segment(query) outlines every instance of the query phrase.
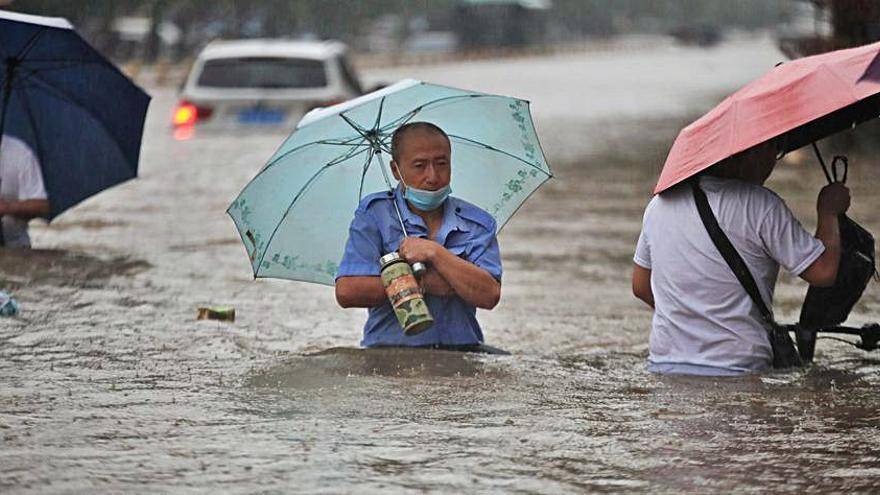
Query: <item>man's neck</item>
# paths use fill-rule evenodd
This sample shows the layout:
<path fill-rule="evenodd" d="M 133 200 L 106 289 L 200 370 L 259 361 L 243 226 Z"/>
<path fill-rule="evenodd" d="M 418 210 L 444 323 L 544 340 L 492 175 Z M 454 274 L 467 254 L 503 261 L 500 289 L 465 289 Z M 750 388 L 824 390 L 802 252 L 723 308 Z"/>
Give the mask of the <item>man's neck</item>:
<path fill-rule="evenodd" d="M 407 201 L 406 202 L 407 206 L 410 210 L 412 212 L 420 217 L 428 228 L 429 232 L 429 237 L 433 239 L 435 235 L 442 223 L 444 213 L 445 203 L 434 210 L 430 211 L 423 211 L 416 208 Z"/>

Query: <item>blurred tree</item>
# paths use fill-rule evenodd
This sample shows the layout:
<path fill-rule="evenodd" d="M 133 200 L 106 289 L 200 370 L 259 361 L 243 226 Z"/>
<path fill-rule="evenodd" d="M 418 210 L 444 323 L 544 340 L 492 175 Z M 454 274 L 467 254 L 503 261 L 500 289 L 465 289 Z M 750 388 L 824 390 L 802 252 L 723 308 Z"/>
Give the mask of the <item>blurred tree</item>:
<path fill-rule="evenodd" d="M 775 25 L 788 9 L 790 0 L 616 0 L 554 0 L 551 15 L 555 22 L 575 32 L 599 36 L 613 34 L 626 26 L 635 31 L 654 30 L 666 31 L 681 26 L 702 24 L 722 27 L 757 28 Z"/>
<path fill-rule="evenodd" d="M 145 44 L 144 57 L 144 61 L 149 62 L 153 62 L 158 58 L 161 43 L 159 33 L 160 25 L 164 18 L 164 13 L 167 2 L 166 0 L 152 0 L 150 7 L 149 15 L 150 21 L 150 27 Z"/>
<path fill-rule="evenodd" d="M 830 6 L 834 35 L 834 48 L 840 48 L 851 47 L 869 43 L 880 39 L 880 1 L 874 0 L 831 0 Z"/>
<path fill-rule="evenodd" d="M 410 20 L 425 19 L 430 29 L 453 29 L 455 8 L 462 0 L 90 0 L 6 0 L 8 9 L 42 15 L 67 17 L 98 49 L 112 53 L 114 46 L 111 30 L 114 20 L 121 16 L 139 16 L 152 18 L 149 40 L 143 48 L 147 57 L 153 59 L 158 51 L 158 29 L 162 21 L 173 21 L 182 31 L 181 54 L 192 53 L 214 37 L 286 37 L 309 36 L 340 39 L 356 46 L 371 30 L 376 21 L 385 16 L 395 19 L 398 28 L 394 35 L 397 46 L 404 42 L 411 25 Z M 588 36 L 606 36 L 622 31 L 646 31 L 663 32 L 682 25 L 698 23 L 727 27 L 755 28 L 775 24 L 791 0 L 552 0 L 552 9 L 547 12 L 550 41 L 557 41 Z M 876 0 L 864 3 L 880 3 Z"/>

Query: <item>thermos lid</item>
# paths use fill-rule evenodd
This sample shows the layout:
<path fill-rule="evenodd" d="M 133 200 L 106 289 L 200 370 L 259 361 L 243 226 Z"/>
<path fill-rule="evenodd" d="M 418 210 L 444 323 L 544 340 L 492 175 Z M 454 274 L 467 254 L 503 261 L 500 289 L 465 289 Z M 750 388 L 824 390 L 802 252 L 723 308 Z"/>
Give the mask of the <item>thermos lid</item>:
<path fill-rule="evenodd" d="M 383 256 L 379 260 L 382 267 L 384 267 L 390 264 L 398 261 L 402 261 L 403 259 L 398 252 L 394 251 L 387 254 Z"/>

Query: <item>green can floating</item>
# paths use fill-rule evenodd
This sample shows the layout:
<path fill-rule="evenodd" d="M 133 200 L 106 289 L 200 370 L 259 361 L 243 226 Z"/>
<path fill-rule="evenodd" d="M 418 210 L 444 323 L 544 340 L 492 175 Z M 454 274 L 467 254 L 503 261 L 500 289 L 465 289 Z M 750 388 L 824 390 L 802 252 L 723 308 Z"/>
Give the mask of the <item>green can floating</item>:
<path fill-rule="evenodd" d="M 395 251 L 380 257 L 381 271 L 381 278 L 387 295 L 405 335 L 411 336 L 416 335 L 430 328 L 434 321 L 430 313 L 417 280 L 410 265 Z"/>

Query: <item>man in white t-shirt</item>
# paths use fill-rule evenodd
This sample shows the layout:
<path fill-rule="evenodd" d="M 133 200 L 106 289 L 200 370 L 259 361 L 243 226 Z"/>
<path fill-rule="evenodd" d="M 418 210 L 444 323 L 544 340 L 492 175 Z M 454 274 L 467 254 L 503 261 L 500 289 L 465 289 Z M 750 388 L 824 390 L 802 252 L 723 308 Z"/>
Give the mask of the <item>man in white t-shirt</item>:
<path fill-rule="evenodd" d="M 49 206 L 38 159 L 28 145 L 19 139 L 4 133 L 0 142 L 0 226 L 0 247 L 30 248 L 30 242 L 27 226 L 29 220 L 38 217 L 47 217 L 49 213 Z"/>
<path fill-rule="evenodd" d="M 698 213 L 691 188 L 686 184 L 680 184 L 653 197 L 646 209 L 634 259 L 633 293 L 654 308 L 648 370 L 659 373 L 725 376 L 752 372 L 768 368 L 772 362 L 772 351 L 760 313 L 713 243 Z M 773 292 L 780 265 L 812 285 L 830 286 L 836 278 L 840 255 L 838 216 L 849 208 L 849 190 L 839 182 L 822 188 L 817 201 L 818 223 L 815 237 L 806 232 L 781 199 L 763 185 L 775 166 L 775 145 L 769 143 L 739 154 L 711 167 L 698 178 L 720 226 L 748 266 L 768 307 L 772 307 Z"/>

